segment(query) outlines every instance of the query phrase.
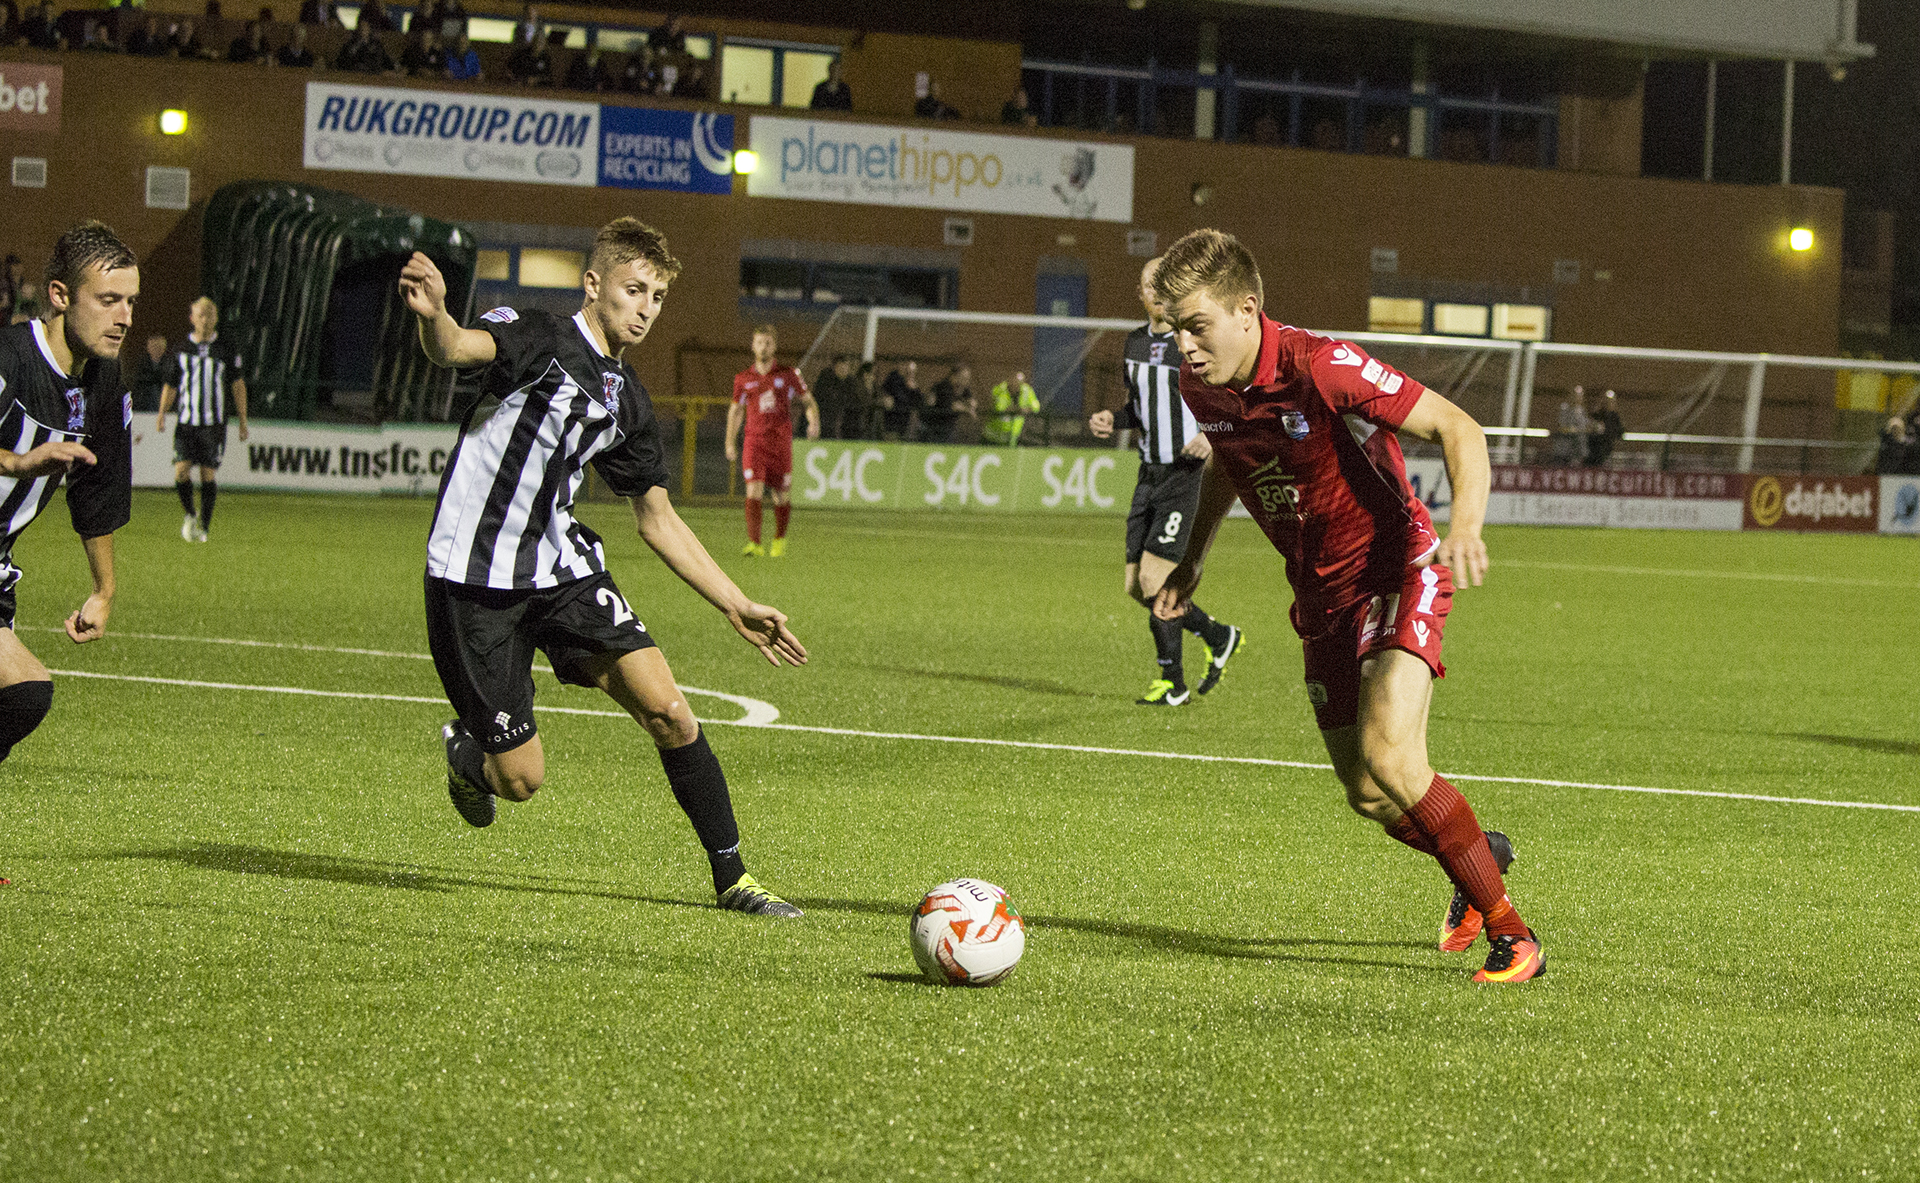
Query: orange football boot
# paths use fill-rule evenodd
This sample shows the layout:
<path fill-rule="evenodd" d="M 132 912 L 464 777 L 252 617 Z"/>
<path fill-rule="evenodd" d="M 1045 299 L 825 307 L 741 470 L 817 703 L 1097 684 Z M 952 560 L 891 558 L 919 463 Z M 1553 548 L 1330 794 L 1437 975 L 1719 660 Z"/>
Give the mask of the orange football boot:
<path fill-rule="evenodd" d="M 1502 935 L 1489 936 L 1490 952 L 1482 969 L 1476 972 L 1472 980 L 1477 983 L 1518 984 L 1544 975 L 1545 969 L 1543 949 L 1537 937 L 1530 928 L 1525 937 Z"/>

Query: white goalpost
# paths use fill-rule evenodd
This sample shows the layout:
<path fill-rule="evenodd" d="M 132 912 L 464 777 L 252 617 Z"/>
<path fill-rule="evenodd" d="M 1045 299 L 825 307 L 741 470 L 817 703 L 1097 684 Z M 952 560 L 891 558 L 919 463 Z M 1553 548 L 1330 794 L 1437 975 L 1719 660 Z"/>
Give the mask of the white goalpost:
<path fill-rule="evenodd" d="M 1583 386 L 1592 405 L 1606 389 L 1617 390 L 1627 431 L 1613 466 L 1742 472 L 1756 471 L 1859 472 L 1870 462 L 1876 444 L 1871 415 L 1817 416 L 1828 406 L 1874 412 L 1920 393 L 1920 363 L 1775 354 L 1680 350 L 1370 332 L 1324 332 L 1359 345 L 1466 409 L 1487 428 L 1497 463 L 1550 463 L 1541 443 L 1553 434 L 1558 408 L 1576 385 Z M 972 389 L 982 402 L 994 384 L 1020 371 L 1042 398 L 1048 437 L 1055 442 L 1082 441 L 1086 413 L 1124 401 L 1123 341 L 1145 318 L 1100 318 L 913 308 L 840 306 L 827 317 L 800 363 L 810 376 L 841 355 L 874 364 L 876 383 L 911 360 L 920 368 L 920 386 L 929 388 L 962 363 L 972 371 Z"/>

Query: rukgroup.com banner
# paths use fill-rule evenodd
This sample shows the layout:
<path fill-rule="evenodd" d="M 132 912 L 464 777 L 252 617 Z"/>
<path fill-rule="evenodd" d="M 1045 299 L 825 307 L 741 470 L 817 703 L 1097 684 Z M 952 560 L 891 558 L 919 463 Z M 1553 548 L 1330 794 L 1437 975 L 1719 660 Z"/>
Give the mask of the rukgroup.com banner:
<path fill-rule="evenodd" d="M 307 85 L 303 159 L 307 168 L 583 186 L 658 189 L 715 194 L 732 192 L 733 116 L 486 94 L 313 81 Z"/>

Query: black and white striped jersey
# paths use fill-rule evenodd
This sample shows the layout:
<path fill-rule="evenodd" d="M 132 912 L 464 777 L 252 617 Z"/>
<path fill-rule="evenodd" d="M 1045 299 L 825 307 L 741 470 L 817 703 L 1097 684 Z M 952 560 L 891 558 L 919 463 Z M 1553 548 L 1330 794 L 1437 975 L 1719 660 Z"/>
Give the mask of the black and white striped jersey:
<path fill-rule="evenodd" d="M 1173 333 L 1155 334 L 1147 325 L 1130 332 L 1125 343 L 1124 361 L 1128 394 L 1127 425 L 1137 432 L 1141 460 L 1145 463 L 1164 464 L 1173 462 L 1198 429 L 1194 417 L 1179 395 L 1180 358 Z"/>
<path fill-rule="evenodd" d="M 121 379 L 118 361 L 87 358 L 74 376 L 60 370 L 47 340 L 45 323 L 35 320 L 0 329 L 0 446 L 19 454 L 51 441 L 79 441 L 96 456 L 94 465 L 75 464 L 68 477 L 68 506 L 73 527 L 83 538 L 111 534 L 130 520 L 132 399 Z M 22 575 L 11 559 L 14 541 L 50 502 L 62 479 L 56 475 L 25 479 L 0 476 L 0 591 L 10 590 Z"/>
<path fill-rule="evenodd" d="M 470 414 L 442 481 L 428 545 L 428 574 L 452 582 L 501 589 L 549 588 L 605 571 L 600 538 L 571 515 L 589 461 L 616 495 L 633 498 L 666 481 L 657 422 L 648 394 L 621 359 L 599 352 L 580 313 L 568 319 L 544 311 L 495 308 L 475 324 L 494 338 L 497 358 L 482 373 L 482 398 L 498 398 L 498 406 L 480 423 Z"/>
<path fill-rule="evenodd" d="M 178 390 L 178 426 L 220 426 L 226 423 L 232 382 L 244 380 L 243 363 L 236 346 L 216 335 L 206 343 L 194 340 L 191 335 L 172 349 L 166 364 L 165 382 Z"/>

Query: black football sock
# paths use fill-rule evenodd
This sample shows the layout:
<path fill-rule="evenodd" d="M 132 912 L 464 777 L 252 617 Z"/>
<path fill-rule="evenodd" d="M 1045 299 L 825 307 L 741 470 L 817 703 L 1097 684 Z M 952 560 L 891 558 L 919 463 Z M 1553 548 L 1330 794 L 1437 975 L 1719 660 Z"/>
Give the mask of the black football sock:
<path fill-rule="evenodd" d="M 1230 635 L 1229 627 L 1215 620 L 1199 608 L 1197 604 L 1190 602 L 1188 610 L 1178 623 L 1181 628 L 1194 633 L 1213 649 L 1217 650 L 1225 644 Z"/>
<path fill-rule="evenodd" d="M 187 515 L 191 516 L 195 515 L 195 509 L 193 497 L 193 487 L 191 481 L 183 479 L 176 482 L 176 491 Z"/>
<path fill-rule="evenodd" d="M 673 794 L 691 822 L 711 864 L 717 894 L 732 886 L 746 871 L 739 852 L 740 838 L 724 773 L 703 732 L 690 744 L 671 749 L 661 749 L 659 754 Z"/>
<path fill-rule="evenodd" d="M 1162 679 L 1172 682 L 1176 689 L 1184 687 L 1182 659 L 1182 639 L 1181 624 L 1176 621 L 1165 621 L 1150 612 L 1148 618 L 1155 643 L 1157 659 Z"/>
<path fill-rule="evenodd" d="M 15 683 L 0 689 L 0 761 L 4 761 L 15 745 L 34 731 L 50 710 L 53 694 L 53 684 L 48 680 Z"/>
<path fill-rule="evenodd" d="M 213 516 L 217 487 L 216 481 L 210 479 L 204 479 L 201 485 L 201 501 L 202 505 L 200 520 L 203 529 L 209 527 Z"/>

